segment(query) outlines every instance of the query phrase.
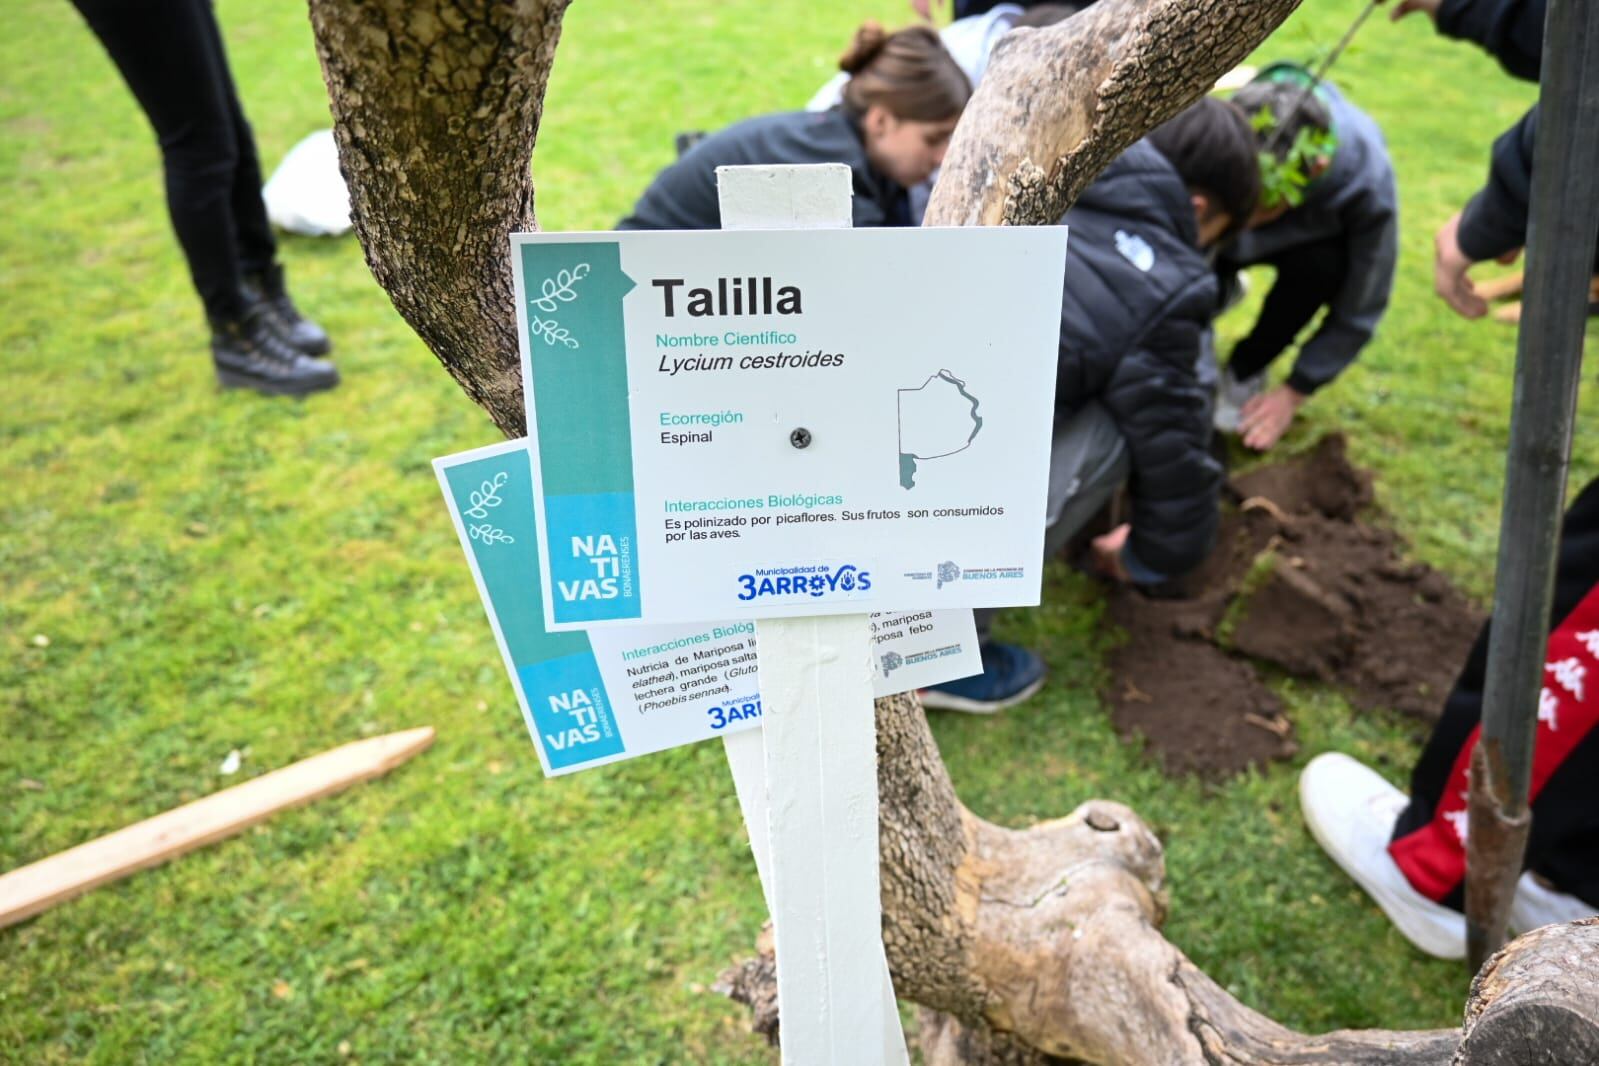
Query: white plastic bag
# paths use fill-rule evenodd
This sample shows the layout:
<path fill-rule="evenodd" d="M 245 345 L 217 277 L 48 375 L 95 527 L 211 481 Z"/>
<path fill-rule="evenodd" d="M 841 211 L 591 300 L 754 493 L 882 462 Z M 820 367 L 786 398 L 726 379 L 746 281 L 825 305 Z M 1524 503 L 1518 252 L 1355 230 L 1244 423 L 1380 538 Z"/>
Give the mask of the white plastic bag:
<path fill-rule="evenodd" d="M 351 230 L 349 193 L 338 166 L 337 152 L 332 130 L 324 130 L 309 135 L 291 149 L 263 187 L 263 195 L 271 222 L 285 231 L 308 236 L 338 236 Z"/>

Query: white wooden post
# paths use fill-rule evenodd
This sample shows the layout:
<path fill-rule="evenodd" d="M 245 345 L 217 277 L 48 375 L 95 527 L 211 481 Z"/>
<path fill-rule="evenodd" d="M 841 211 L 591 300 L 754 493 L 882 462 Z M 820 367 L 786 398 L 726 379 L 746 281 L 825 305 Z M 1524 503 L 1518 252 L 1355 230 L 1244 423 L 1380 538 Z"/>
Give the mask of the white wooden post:
<path fill-rule="evenodd" d="M 748 830 L 753 853 L 769 914 L 776 914 L 771 891 L 771 861 L 768 835 L 764 827 L 768 826 L 764 742 L 761 729 L 726 735 L 724 745 L 744 820 Z M 883 1055 L 882 1061 L 890 1066 L 902 1066 L 909 1062 L 903 1031 L 898 1019 L 897 1004 L 885 955 L 879 949 L 882 995 L 884 1004 Z"/>
<path fill-rule="evenodd" d="M 865 614 L 758 621 L 757 626 L 763 728 L 727 737 L 724 743 L 774 926 L 783 1063 L 870 1066 L 909 1063 L 881 939 L 876 752 L 868 618 Z M 847 165 L 720 167 L 719 194 L 723 229 L 850 228 L 852 176 Z"/>

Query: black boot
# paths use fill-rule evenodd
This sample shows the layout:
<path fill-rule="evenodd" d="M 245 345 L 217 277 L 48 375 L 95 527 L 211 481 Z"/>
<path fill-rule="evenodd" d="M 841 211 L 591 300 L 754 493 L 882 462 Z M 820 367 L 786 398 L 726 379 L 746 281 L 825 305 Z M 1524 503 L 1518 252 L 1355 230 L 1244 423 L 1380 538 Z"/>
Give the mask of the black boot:
<path fill-rule="evenodd" d="M 247 275 L 245 279 L 247 295 L 265 304 L 269 312 L 272 326 L 284 340 L 306 355 L 322 357 L 331 351 L 331 340 L 320 325 L 302 316 L 286 293 L 282 266 L 275 263 L 263 271 Z"/>
<path fill-rule="evenodd" d="M 225 387 L 245 387 L 267 395 L 301 395 L 334 387 L 340 381 L 338 371 L 330 362 L 307 355 L 289 344 L 280 336 L 270 318 L 270 312 L 264 302 L 249 304 L 240 318 L 212 321 L 212 354 L 218 380 Z"/>

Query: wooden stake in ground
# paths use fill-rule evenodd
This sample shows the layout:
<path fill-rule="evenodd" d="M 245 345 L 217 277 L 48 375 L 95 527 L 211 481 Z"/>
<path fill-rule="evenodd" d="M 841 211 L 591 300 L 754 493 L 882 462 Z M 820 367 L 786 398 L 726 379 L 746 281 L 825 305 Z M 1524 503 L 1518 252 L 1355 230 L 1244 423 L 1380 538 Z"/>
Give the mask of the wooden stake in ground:
<path fill-rule="evenodd" d="M 436 737 L 433 727 L 421 727 L 350 743 L 169 811 L 0 876 L 0 928 L 11 925 L 101 885 L 233 835 L 289 807 L 300 805 L 385 773 L 427 748 Z"/>
<path fill-rule="evenodd" d="M 908 1055 L 882 945 L 877 820 L 877 776 L 867 616 L 758 620 L 763 729 L 726 738 L 726 748 L 774 925 L 778 993 L 790 1007 L 780 1045 L 783 1063 L 904 1064 Z M 719 167 L 718 193 L 723 229 L 849 229 L 852 178 L 846 165 Z"/>

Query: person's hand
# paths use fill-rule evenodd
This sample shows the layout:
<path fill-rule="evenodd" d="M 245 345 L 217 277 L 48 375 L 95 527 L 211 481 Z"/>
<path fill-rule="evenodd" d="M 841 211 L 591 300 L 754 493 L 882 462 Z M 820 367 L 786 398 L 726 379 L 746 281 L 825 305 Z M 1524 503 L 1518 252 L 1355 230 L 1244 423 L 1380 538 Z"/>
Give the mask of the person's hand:
<path fill-rule="evenodd" d="M 1130 524 L 1123 523 L 1109 532 L 1094 538 L 1091 543 L 1092 558 L 1095 570 L 1102 575 L 1116 581 L 1127 582 L 1130 578 L 1121 560 L 1121 553 L 1127 541 L 1131 529 Z"/>
<path fill-rule="evenodd" d="M 1241 410 L 1238 431 L 1245 446 L 1258 451 L 1267 451 L 1279 441 L 1308 397 L 1287 384 L 1283 384 L 1265 393 L 1253 397 L 1245 403 Z"/>
<path fill-rule="evenodd" d="M 940 4 L 943 0 L 910 0 L 910 5 L 919 17 L 926 21 L 932 21 L 932 9 L 935 4 Z"/>
<path fill-rule="evenodd" d="M 1454 311 L 1468 319 L 1480 318 L 1488 312 L 1488 304 L 1477 292 L 1467 272 L 1474 262 L 1461 250 L 1458 241 L 1458 229 L 1462 214 L 1456 212 L 1435 235 L 1435 290 Z"/>
<path fill-rule="evenodd" d="M 1432 21 L 1436 22 L 1438 9 L 1441 5 L 1441 0 L 1401 0 L 1390 13 L 1390 19 L 1396 22 L 1406 16 L 1418 12 L 1425 13 Z"/>

